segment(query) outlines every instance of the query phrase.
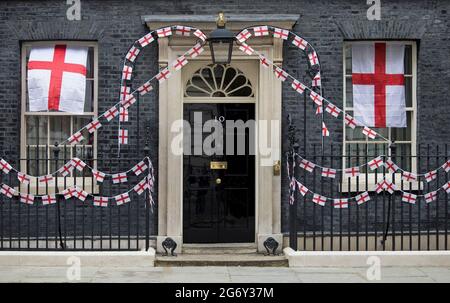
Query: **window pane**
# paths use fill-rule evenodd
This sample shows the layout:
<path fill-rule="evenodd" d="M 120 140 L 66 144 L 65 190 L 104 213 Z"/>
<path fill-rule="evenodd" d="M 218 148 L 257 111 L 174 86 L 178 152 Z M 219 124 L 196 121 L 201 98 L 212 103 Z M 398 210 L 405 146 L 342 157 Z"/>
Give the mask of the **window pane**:
<path fill-rule="evenodd" d="M 362 127 L 355 127 L 355 129 L 352 129 L 347 126 L 346 127 L 346 140 L 350 141 L 354 141 L 356 140 L 361 141 L 365 141 L 366 139 L 366 138 L 362 133 Z"/>
<path fill-rule="evenodd" d="M 348 75 L 352 74 L 352 65 L 351 48 L 352 50 L 351 45 L 347 45 L 344 51 L 345 51 L 346 69 L 346 74 Z"/>
<path fill-rule="evenodd" d="M 52 146 L 56 142 L 60 143 L 67 139 L 71 134 L 70 127 L 71 116 L 54 116 L 56 117 L 51 116 L 50 119 L 50 143 Z"/>
<path fill-rule="evenodd" d="M 410 171 L 412 170 L 411 165 L 412 165 L 411 152 L 411 145 L 409 144 L 396 144 L 395 154 L 396 154 L 395 162 L 403 169 Z"/>
<path fill-rule="evenodd" d="M 94 77 L 94 49 L 93 47 L 89 47 L 88 51 L 87 64 L 87 75 L 86 75 L 88 79 L 93 79 Z"/>
<path fill-rule="evenodd" d="M 346 107 L 353 107 L 353 90 L 352 83 L 352 79 L 351 77 L 345 79 L 346 83 Z"/>
<path fill-rule="evenodd" d="M 391 140 L 396 141 L 411 141 L 411 136 L 412 128 L 411 130 L 412 120 L 412 112 L 407 112 L 407 127 L 405 128 L 392 128 L 391 131 L 391 136 L 392 136 Z"/>
<path fill-rule="evenodd" d="M 90 117 L 74 117 L 73 128 L 73 132 L 76 132 L 90 122 L 93 119 Z M 92 133 L 91 135 L 86 129 L 82 131 L 82 134 L 84 138 L 84 139 L 78 144 L 83 145 L 87 144 L 92 146 L 94 137 Z"/>
<path fill-rule="evenodd" d="M 35 176 L 47 174 L 47 149 L 43 147 L 38 148 L 36 147 L 29 147 L 27 151 L 27 155 L 26 156 L 28 160 L 26 161 L 27 169 L 27 173 Z"/>
<path fill-rule="evenodd" d="M 27 135 L 26 144 L 29 145 L 47 145 L 47 130 L 48 130 L 47 126 L 48 120 L 47 116 L 26 116 L 26 137 Z"/>
<path fill-rule="evenodd" d="M 94 80 L 87 80 L 86 82 L 86 86 L 85 103 L 84 112 L 93 112 L 94 110 L 93 106 L 94 94 Z"/>
<path fill-rule="evenodd" d="M 389 133 L 389 128 L 374 128 L 372 127 L 373 130 L 385 138 L 388 139 Z M 374 139 L 369 139 L 372 141 L 387 141 L 378 136 Z"/>
<path fill-rule="evenodd" d="M 405 77 L 405 103 L 407 107 L 412 107 L 412 77 Z"/>
<path fill-rule="evenodd" d="M 412 75 L 412 45 L 405 45 L 405 71 L 405 75 Z"/>

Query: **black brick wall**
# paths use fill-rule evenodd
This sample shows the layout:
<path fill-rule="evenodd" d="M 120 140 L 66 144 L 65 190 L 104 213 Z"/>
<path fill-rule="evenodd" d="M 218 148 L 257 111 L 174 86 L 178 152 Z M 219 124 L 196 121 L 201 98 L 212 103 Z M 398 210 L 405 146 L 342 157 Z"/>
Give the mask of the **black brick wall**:
<path fill-rule="evenodd" d="M 141 15 L 158 14 L 215 14 L 220 10 L 236 14 L 255 14 L 288 13 L 301 15 L 294 30 L 314 45 L 321 59 L 324 94 L 337 104 L 342 106 L 342 44 L 345 39 L 413 39 L 419 41 L 418 73 L 418 144 L 440 144 L 450 142 L 449 102 L 450 62 L 449 22 L 450 2 L 433 0 L 393 1 L 382 1 L 382 21 L 368 21 L 366 17 L 367 6 L 365 0 L 289 1 L 210 1 L 206 0 L 184 1 L 116 1 L 82 0 L 82 21 L 66 21 L 67 1 L 49 1 L 1 1 L 0 6 L 0 98 L 0 146 L 4 157 L 15 164 L 19 153 L 20 123 L 20 47 L 22 41 L 49 40 L 96 40 L 99 46 L 99 112 L 103 112 L 116 102 L 119 91 L 120 74 L 124 56 L 131 43 L 148 31 L 141 21 Z M 123 149 L 123 156 L 140 157 L 144 155 L 144 143 L 148 142 L 153 163 L 157 166 L 158 122 L 157 89 L 139 102 L 139 132 L 136 118 L 138 106 L 134 106 L 131 111 L 132 121 L 130 125 L 131 144 Z M 299 130 L 299 134 L 303 134 L 303 113 L 302 98 L 286 86 L 283 91 L 283 114 L 292 113 Z M 157 72 L 157 48 L 154 44 L 146 48 L 137 65 L 136 85 Z M 100 157 L 114 156 L 116 151 L 116 122 L 111 122 L 99 132 Z M 299 52 L 290 46 L 284 52 L 286 69 L 301 78 L 305 77 L 305 58 L 299 56 Z M 313 144 L 320 144 L 320 124 L 313 112 L 312 106 L 307 106 L 307 149 L 310 154 Z M 327 124 L 332 134 L 326 146 L 342 142 L 341 131 L 343 121 L 327 119 Z M 286 210 L 287 190 L 282 190 L 283 218 L 287 216 Z M 283 147 L 286 152 L 286 124 L 283 120 Z M 286 173 L 283 169 L 283 189 L 287 189 Z M 287 219 L 283 219 L 283 229 L 286 230 Z"/>

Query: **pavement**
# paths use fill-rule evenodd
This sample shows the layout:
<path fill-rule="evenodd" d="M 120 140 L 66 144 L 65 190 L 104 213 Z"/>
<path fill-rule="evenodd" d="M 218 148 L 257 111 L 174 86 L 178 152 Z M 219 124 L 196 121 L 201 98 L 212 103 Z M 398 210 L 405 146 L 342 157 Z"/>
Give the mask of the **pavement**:
<path fill-rule="evenodd" d="M 450 283 L 450 267 L 381 267 L 379 271 L 374 272 L 372 269 L 360 267 L 332 268 L 317 267 L 299 268 L 275 267 L 151 267 L 101 266 L 95 267 L 81 266 L 77 268 L 70 265 L 57 267 L 37 266 L 0 266 L 0 283 L 21 282 L 41 283 L 46 282 L 63 282 L 130 283 L 146 283 L 160 282 L 187 283 L 191 282 L 222 283 L 252 283 L 300 283 L 304 282 L 317 283 L 332 283 L 336 282 L 353 283 L 378 282 L 395 283 L 401 282 L 410 283 Z M 370 280 L 379 276 L 380 280 Z"/>

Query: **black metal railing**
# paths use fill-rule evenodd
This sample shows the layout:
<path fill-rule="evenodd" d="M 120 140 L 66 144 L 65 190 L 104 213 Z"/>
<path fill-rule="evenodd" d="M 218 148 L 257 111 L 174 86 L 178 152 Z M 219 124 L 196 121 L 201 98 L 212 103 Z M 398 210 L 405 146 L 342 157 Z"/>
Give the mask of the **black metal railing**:
<path fill-rule="evenodd" d="M 36 198 L 34 205 L 28 205 L 20 202 L 20 197 L 16 194 L 10 199 L 4 195 L 0 195 L 0 250 L 135 250 L 148 249 L 154 233 L 154 214 L 147 191 L 140 195 L 133 191 L 130 192 L 131 202 L 118 206 L 111 198 L 107 207 L 93 206 L 93 196 L 89 196 L 84 202 L 74 197 L 66 200 L 62 194 L 58 194 L 68 187 L 75 186 L 93 195 L 110 197 L 118 195 L 131 189 L 142 179 L 146 177 L 146 173 L 136 176 L 133 172 L 128 173 L 128 183 L 112 184 L 111 178 L 106 178 L 104 183 L 97 183 L 89 169 L 85 169 L 81 172 L 74 169 L 72 173 L 64 178 L 58 173 L 51 184 L 39 185 L 35 178 L 27 185 L 19 183 L 16 172 L 12 171 L 7 174 L 0 173 L 0 184 L 6 184 L 19 192 L 27 193 L 38 196 L 56 193 L 57 204 L 43 205 L 41 198 Z M 38 176 L 52 173 L 69 161 L 73 157 L 78 157 L 90 166 L 106 173 L 116 173 L 126 171 L 144 158 L 104 158 L 98 159 L 93 157 L 89 147 L 83 146 L 69 147 L 43 146 L 39 152 L 28 146 L 25 158 L 14 161 L 2 155 L 7 160 L 16 168 L 31 175 Z"/>
<path fill-rule="evenodd" d="M 283 182 L 283 202 L 288 218 L 283 228 L 289 235 L 289 246 L 296 250 L 327 250 L 331 251 L 358 250 L 447 250 L 449 238 L 448 230 L 449 220 L 449 194 L 441 188 L 449 181 L 449 174 L 441 167 L 450 157 L 450 151 L 447 144 L 439 145 L 418 145 L 415 154 L 411 154 L 406 148 L 402 148 L 401 144 L 381 145 L 376 149 L 369 143 L 347 145 L 343 156 L 343 146 L 338 144 L 312 145 L 304 149 L 295 141 L 295 127 L 290 122 L 290 149 L 285 160 L 289 163 L 289 173 L 309 189 L 309 194 L 303 197 L 297 189 L 294 194 L 293 203 L 290 204 L 289 178 L 286 172 Z M 401 172 L 391 173 L 383 166 L 376 170 L 362 169 L 360 176 L 351 178 L 347 177 L 339 170 L 335 179 L 322 177 L 320 167 L 308 172 L 299 166 L 299 162 L 302 157 L 321 166 L 340 169 L 362 165 L 380 155 L 385 155 L 382 160 L 387 160 L 388 156 L 401 168 L 420 174 L 439 168 L 435 180 L 428 182 L 421 175 L 416 182 L 407 182 L 401 179 Z M 359 206 L 354 200 L 350 200 L 348 208 L 335 208 L 330 199 L 323 207 L 312 202 L 312 192 L 330 198 L 351 198 L 366 191 L 369 193 L 371 200 Z M 393 195 L 385 191 L 376 194 L 376 184 L 385 179 L 390 180 L 397 185 L 397 190 Z M 419 195 L 415 204 L 402 202 L 402 191 Z M 436 202 L 427 203 L 421 195 L 438 190 Z M 293 168 L 293 161 L 297 162 Z"/>

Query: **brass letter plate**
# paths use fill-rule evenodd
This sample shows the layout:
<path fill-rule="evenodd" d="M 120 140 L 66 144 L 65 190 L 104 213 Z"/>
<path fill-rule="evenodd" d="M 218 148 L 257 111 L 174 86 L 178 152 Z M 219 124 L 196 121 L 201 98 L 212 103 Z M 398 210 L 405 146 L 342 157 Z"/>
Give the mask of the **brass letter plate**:
<path fill-rule="evenodd" d="M 225 161 L 211 161 L 210 164 L 210 169 L 215 170 L 223 169 L 227 169 L 227 162 Z"/>

